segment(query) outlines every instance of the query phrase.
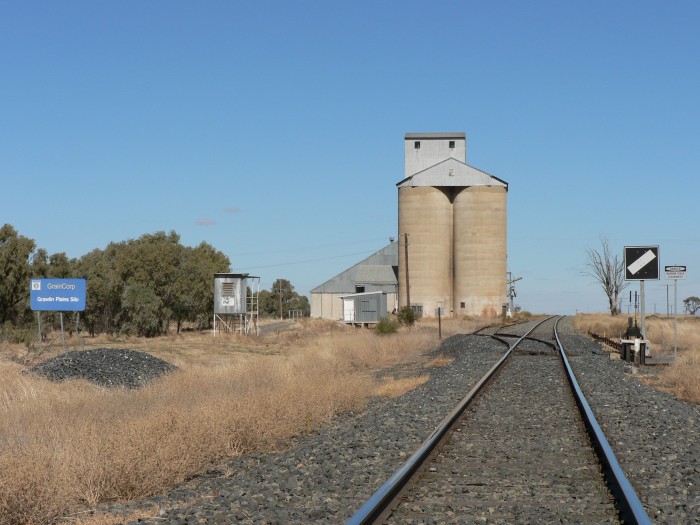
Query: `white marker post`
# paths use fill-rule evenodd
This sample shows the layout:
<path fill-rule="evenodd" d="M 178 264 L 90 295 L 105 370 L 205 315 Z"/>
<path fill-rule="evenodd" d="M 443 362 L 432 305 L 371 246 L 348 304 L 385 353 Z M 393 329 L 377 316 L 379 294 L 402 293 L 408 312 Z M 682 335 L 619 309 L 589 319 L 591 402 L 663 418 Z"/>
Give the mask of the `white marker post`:
<path fill-rule="evenodd" d="M 678 334 L 677 322 L 678 320 L 677 307 L 677 280 L 686 278 L 686 266 L 682 265 L 676 265 L 674 266 L 665 266 L 666 278 L 674 281 L 674 362 L 678 361 L 677 360 Z"/>

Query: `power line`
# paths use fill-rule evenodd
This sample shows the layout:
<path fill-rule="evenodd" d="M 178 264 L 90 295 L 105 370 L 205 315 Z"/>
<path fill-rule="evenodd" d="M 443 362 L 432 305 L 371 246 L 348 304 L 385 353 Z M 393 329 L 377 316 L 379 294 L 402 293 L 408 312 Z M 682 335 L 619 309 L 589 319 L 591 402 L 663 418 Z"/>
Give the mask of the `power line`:
<path fill-rule="evenodd" d="M 275 254 L 286 253 L 319 249 L 325 249 L 340 246 L 346 246 L 354 244 L 359 244 L 378 241 L 380 240 L 385 241 L 386 237 L 368 239 L 339 243 L 306 247 L 301 247 L 285 250 L 272 250 L 256 252 L 248 252 L 235 254 L 238 256 L 263 255 L 273 253 Z"/>
<path fill-rule="evenodd" d="M 364 255 L 369 255 L 375 252 L 377 250 L 372 250 L 341 255 L 321 258 L 309 259 L 298 261 L 281 263 L 271 264 L 273 265 L 255 266 L 242 267 L 240 268 L 236 267 L 237 271 L 249 270 L 253 270 L 276 267 L 300 264 L 336 259 L 353 256 Z"/>

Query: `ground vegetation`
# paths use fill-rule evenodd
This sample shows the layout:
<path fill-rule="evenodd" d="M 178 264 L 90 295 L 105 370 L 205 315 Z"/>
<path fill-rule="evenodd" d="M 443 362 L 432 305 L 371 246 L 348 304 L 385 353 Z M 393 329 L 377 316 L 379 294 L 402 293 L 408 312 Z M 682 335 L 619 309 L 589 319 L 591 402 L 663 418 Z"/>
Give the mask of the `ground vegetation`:
<path fill-rule="evenodd" d="M 403 306 L 405 307 L 401 307 L 397 313 L 397 319 L 401 324 L 409 327 L 414 325 L 416 321 L 417 317 L 415 311 L 411 308 L 407 306 Z"/>
<path fill-rule="evenodd" d="M 60 348 L 45 348 L 40 356 L 23 346 L 0 342 L 0 524 L 58 523 L 106 501 L 125 500 L 157 494 L 199 472 L 207 470 L 219 460 L 256 451 L 269 451 L 285 447 L 292 437 L 327 424 L 335 414 L 362 410 L 372 396 L 396 396 L 425 382 L 433 369 L 449 362 L 426 353 L 439 344 L 437 325 L 420 321 L 410 330 L 403 328 L 389 338 L 326 320 L 286 321 L 287 330 L 278 327 L 255 337 L 194 331 L 151 338 L 101 335 L 83 340 L 84 348 L 121 349 L 150 353 L 178 368 L 139 388 L 105 388 L 84 380 L 53 382 L 27 371 L 39 361 L 62 354 Z M 486 323 L 476 320 L 456 320 L 442 323 L 443 337 L 472 331 Z M 412 373 L 393 376 L 390 371 L 406 365 Z"/>

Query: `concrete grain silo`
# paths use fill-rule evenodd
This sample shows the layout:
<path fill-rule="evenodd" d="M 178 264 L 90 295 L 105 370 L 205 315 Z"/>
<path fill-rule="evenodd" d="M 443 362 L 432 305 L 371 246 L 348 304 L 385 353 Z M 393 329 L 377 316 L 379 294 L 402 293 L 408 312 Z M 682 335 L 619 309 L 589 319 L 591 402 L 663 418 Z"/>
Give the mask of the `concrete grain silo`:
<path fill-rule="evenodd" d="M 453 236 L 453 208 L 449 195 L 435 187 L 407 187 L 399 187 L 399 231 L 401 236 L 399 254 L 399 305 L 406 305 L 406 264 L 404 244 L 406 240 L 404 233 L 408 233 L 410 290 L 411 302 L 419 314 L 430 315 L 425 309 L 441 303 L 445 308 L 452 302 L 453 276 L 452 240 Z"/>
<path fill-rule="evenodd" d="M 459 191 L 454 200 L 454 312 L 458 314 L 492 316 L 498 315 L 504 302 L 506 286 L 506 188 L 499 186 L 471 186 Z"/>
<path fill-rule="evenodd" d="M 442 307 L 443 315 L 498 315 L 506 301 L 506 209 L 508 184 L 504 181 L 466 164 L 466 138 L 464 133 L 408 133 L 405 137 L 405 178 L 397 184 L 399 203 L 399 305 L 405 307 L 409 295 L 412 309 L 425 316 L 434 316 L 438 307 Z"/>

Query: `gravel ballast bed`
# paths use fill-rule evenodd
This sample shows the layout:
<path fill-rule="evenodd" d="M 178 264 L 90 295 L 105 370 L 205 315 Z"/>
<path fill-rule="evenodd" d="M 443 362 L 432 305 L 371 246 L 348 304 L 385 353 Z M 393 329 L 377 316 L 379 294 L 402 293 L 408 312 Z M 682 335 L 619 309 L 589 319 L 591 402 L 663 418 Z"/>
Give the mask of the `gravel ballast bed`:
<path fill-rule="evenodd" d="M 365 414 L 339 416 L 330 426 L 310 435 L 299 437 L 293 447 L 283 453 L 251 455 L 233 460 L 220 472 L 213 472 L 196 478 L 172 490 L 168 495 L 131 504 L 109 506 L 113 512 L 161 506 L 160 515 L 141 519 L 138 523 L 216 523 L 343 523 L 412 453 L 470 388 L 502 354 L 505 347 L 486 337 L 474 336 L 455 336 L 445 341 L 438 352 L 455 357 L 454 363 L 431 371 L 431 379 L 419 388 L 397 399 L 373 403 Z M 700 523 L 698 424 L 698 407 L 675 399 L 639 382 L 624 363 L 611 360 L 598 344 L 576 334 L 566 318 L 560 325 L 563 342 L 572 349 L 572 365 L 599 421 L 654 523 Z"/>
<path fill-rule="evenodd" d="M 103 387 L 123 387 L 135 389 L 164 374 L 176 370 L 175 366 L 161 359 L 146 353 L 125 349 L 101 349 L 71 351 L 47 360 L 31 368 L 31 372 L 57 382 L 73 379 L 84 379 Z"/>
<path fill-rule="evenodd" d="M 228 464 L 229 477 L 219 473 L 209 474 L 195 479 L 173 490 L 165 497 L 151 499 L 142 503 L 146 509 L 155 503 L 164 507 L 160 515 L 153 519 L 142 519 L 139 523 L 244 523 L 249 524 L 280 523 L 341 523 L 348 519 L 419 446 L 465 394 L 464 384 L 474 384 L 504 353 L 505 347 L 480 336 L 456 336 L 446 340 L 437 353 L 456 358 L 452 365 L 428 370 L 432 378 L 419 388 L 396 399 L 374 402 L 368 411 L 359 415 L 349 414 L 335 418 L 330 426 L 310 435 L 299 437 L 294 447 L 287 452 L 271 454 L 257 454 L 236 459 Z"/>
<path fill-rule="evenodd" d="M 611 360 L 607 352 L 602 351 L 600 344 L 574 333 L 568 318 L 560 323 L 560 333 L 564 346 L 573 350 L 570 362 L 579 383 L 628 478 L 635 488 L 653 523 L 682 524 L 700 523 L 700 406 L 676 400 L 672 395 L 657 390 L 642 382 L 634 367 L 620 360 Z"/>

